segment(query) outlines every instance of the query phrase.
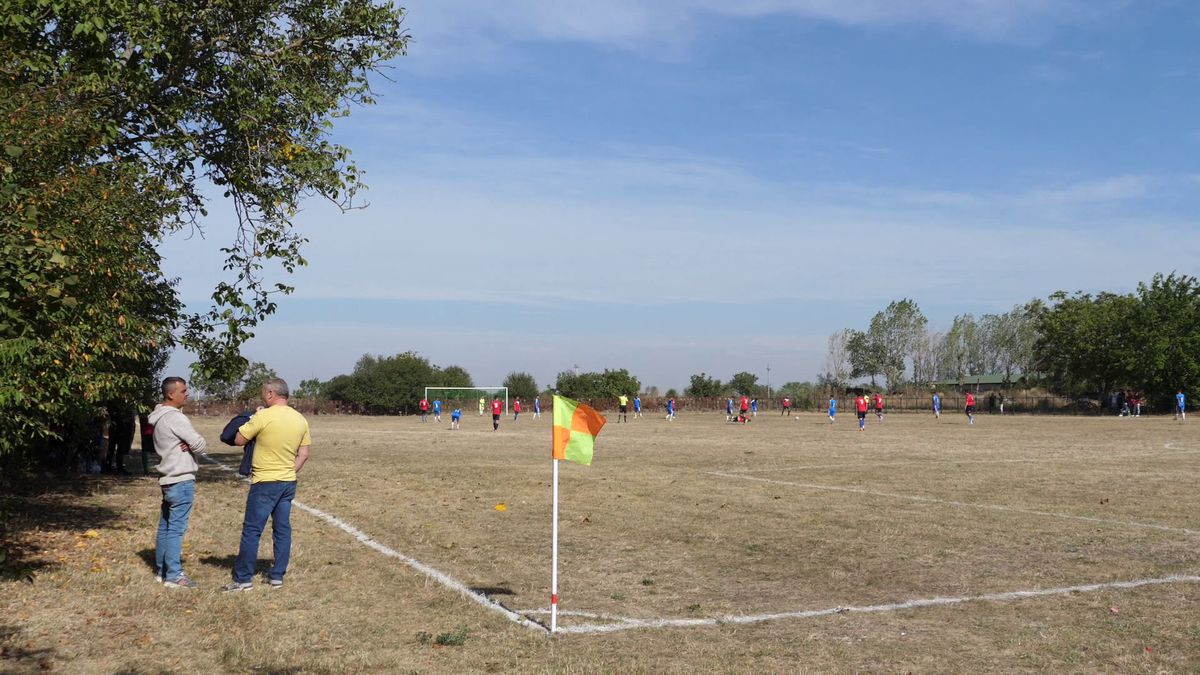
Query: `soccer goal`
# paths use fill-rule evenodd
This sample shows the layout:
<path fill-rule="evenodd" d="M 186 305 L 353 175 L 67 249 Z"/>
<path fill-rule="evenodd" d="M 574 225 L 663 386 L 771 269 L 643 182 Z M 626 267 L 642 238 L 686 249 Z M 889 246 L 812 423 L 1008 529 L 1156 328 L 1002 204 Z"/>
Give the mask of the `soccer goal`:
<path fill-rule="evenodd" d="M 442 387 L 426 386 L 424 390 L 424 398 L 430 401 L 441 398 L 444 410 L 459 407 L 465 415 L 471 412 L 477 412 L 481 415 L 490 414 L 490 403 L 494 396 L 499 396 L 504 403 L 504 414 L 508 415 L 509 405 L 508 387 Z"/>

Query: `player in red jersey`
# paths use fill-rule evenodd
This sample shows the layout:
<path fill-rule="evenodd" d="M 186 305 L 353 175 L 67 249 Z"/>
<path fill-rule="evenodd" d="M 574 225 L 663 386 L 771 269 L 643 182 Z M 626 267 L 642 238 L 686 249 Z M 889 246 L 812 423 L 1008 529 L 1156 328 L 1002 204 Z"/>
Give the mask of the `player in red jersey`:
<path fill-rule="evenodd" d="M 856 412 L 859 424 L 860 431 L 865 431 L 865 421 L 868 409 L 868 403 L 867 396 L 861 392 L 855 399 Z"/>
<path fill-rule="evenodd" d="M 874 408 L 878 421 L 883 421 L 884 417 L 884 402 L 883 397 L 878 393 L 874 393 Z"/>
<path fill-rule="evenodd" d="M 501 415 L 503 414 L 503 405 L 498 396 L 495 396 L 491 404 L 491 408 L 493 423 L 493 431 L 498 430 Z"/>
<path fill-rule="evenodd" d="M 970 392 L 966 392 L 966 403 L 965 410 L 968 420 L 968 425 L 973 425 L 975 409 L 976 407 L 975 396 Z"/>
<path fill-rule="evenodd" d="M 426 398 L 422 398 L 419 402 L 419 407 L 421 419 L 422 422 L 426 422 L 429 410 L 429 402 Z"/>

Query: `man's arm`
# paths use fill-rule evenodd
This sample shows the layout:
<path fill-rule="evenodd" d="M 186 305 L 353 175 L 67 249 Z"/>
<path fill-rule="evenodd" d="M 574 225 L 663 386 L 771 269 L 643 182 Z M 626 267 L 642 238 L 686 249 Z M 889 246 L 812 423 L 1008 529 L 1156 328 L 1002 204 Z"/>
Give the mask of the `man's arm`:
<path fill-rule="evenodd" d="M 298 447 L 297 454 L 294 465 L 294 472 L 299 473 L 309 457 L 310 446 L 306 445 Z"/>
<path fill-rule="evenodd" d="M 236 435 L 234 442 L 236 446 L 244 446 L 246 445 L 251 441 L 248 439 L 239 431 Z"/>
<path fill-rule="evenodd" d="M 175 430 L 176 434 L 187 449 L 186 451 L 191 452 L 204 453 L 207 447 L 207 443 L 203 436 L 197 432 L 188 419 L 184 416 L 183 421 L 182 428 L 177 427 Z"/>

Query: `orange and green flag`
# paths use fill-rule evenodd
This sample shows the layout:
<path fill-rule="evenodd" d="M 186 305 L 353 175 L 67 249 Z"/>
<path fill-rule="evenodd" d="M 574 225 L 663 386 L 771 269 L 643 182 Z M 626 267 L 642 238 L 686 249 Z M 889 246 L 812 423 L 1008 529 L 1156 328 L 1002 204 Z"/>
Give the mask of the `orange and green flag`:
<path fill-rule="evenodd" d="M 592 460 L 595 438 L 606 422 L 605 418 L 593 408 L 568 398 L 555 395 L 553 399 L 553 441 L 552 458 L 557 460 L 562 459 L 590 466 Z"/>

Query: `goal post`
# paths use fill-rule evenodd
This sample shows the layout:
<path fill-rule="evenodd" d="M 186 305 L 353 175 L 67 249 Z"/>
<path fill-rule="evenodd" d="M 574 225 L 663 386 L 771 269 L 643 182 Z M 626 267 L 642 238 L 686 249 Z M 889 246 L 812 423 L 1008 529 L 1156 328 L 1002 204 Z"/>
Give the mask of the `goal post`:
<path fill-rule="evenodd" d="M 503 402 L 505 416 L 509 410 L 509 396 L 507 387 L 449 387 L 427 386 L 424 389 L 424 399 L 431 401 L 440 398 L 444 404 L 443 408 L 453 408 L 452 403 L 457 403 L 464 413 L 478 410 L 480 398 L 484 400 L 483 408 L 480 414 L 488 414 L 490 410 L 490 403 L 494 396 L 499 396 Z"/>

